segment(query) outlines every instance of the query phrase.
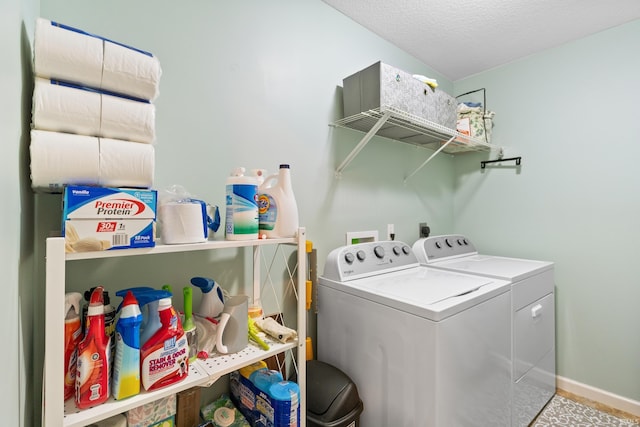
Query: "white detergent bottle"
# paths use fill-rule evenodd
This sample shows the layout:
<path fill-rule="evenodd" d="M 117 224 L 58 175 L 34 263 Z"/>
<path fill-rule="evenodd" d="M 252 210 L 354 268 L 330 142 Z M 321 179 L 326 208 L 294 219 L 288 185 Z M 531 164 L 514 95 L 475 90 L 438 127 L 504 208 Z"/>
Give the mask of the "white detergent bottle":
<path fill-rule="evenodd" d="M 268 238 L 280 238 L 293 237 L 297 234 L 298 226 L 298 214 L 297 205 L 291 184 L 290 165 L 281 163 L 278 174 L 269 175 L 259 189 L 258 203 L 259 209 L 259 234 Z"/>
<path fill-rule="evenodd" d="M 255 176 L 244 176 L 245 168 L 239 167 L 233 170 L 226 183 L 226 204 L 225 227 L 225 238 L 228 240 L 249 240 L 258 238 L 258 212 L 257 197 L 258 181 Z"/>

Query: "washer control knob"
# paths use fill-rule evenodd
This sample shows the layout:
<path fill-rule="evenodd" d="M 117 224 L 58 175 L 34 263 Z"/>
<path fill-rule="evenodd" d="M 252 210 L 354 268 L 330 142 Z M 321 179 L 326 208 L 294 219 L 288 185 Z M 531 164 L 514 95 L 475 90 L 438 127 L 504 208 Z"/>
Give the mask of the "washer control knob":
<path fill-rule="evenodd" d="M 393 249 L 393 253 L 397 256 L 401 255 L 401 250 L 399 246 L 394 246 Z"/>
<path fill-rule="evenodd" d="M 384 257 L 385 253 L 385 252 L 382 246 L 375 246 L 374 249 L 374 253 L 376 257 L 381 259 Z"/>
<path fill-rule="evenodd" d="M 349 264 L 352 264 L 354 260 L 354 256 L 353 254 L 349 252 L 350 253 L 346 253 L 344 256 L 345 261 Z"/>
<path fill-rule="evenodd" d="M 366 257 L 365 251 L 359 250 L 356 254 L 357 259 L 360 261 L 364 261 Z"/>
<path fill-rule="evenodd" d="M 405 255 L 409 255 L 411 251 L 411 250 L 408 246 L 404 246 L 402 247 L 402 251 Z"/>
<path fill-rule="evenodd" d="M 441 243 L 439 241 L 435 241 L 435 245 L 437 249 L 441 249 Z"/>
<path fill-rule="evenodd" d="M 461 239 L 457 239 L 457 242 L 459 246 L 462 246 L 463 245 L 463 241 Z"/>
<path fill-rule="evenodd" d="M 445 242 L 448 247 L 452 247 L 453 246 L 448 238 L 447 239 L 446 237 Z"/>

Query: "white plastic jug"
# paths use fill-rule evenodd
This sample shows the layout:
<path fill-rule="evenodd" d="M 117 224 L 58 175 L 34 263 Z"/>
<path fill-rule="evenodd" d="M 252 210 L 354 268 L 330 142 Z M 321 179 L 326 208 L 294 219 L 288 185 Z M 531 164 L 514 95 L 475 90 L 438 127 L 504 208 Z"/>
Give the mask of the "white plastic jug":
<path fill-rule="evenodd" d="M 259 189 L 258 203 L 259 219 L 259 231 L 260 235 L 269 238 L 295 237 L 298 227 L 298 214 L 297 205 L 291 184 L 290 165 L 281 163 L 278 174 L 274 174 L 267 177 Z"/>

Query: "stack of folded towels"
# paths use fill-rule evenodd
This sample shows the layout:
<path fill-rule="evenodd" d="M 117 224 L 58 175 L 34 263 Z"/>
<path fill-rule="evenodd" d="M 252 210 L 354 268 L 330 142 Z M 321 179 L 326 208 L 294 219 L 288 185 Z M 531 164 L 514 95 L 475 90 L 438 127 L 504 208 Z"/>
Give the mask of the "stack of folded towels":
<path fill-rule="evenodd" d="M 35 86 L 33 96 L 31 140 L 30 144 L 32 189 L 59 193 L 65 185 L 93 185 L 97 186 L 150 188 L 153 184 L 155 161 L 155 108 L 153 101 L 158 97 L 161 72 L 159 60 L 150 53 L 67 26 L 41 18 L 36 23 L 34 57 Z"/>

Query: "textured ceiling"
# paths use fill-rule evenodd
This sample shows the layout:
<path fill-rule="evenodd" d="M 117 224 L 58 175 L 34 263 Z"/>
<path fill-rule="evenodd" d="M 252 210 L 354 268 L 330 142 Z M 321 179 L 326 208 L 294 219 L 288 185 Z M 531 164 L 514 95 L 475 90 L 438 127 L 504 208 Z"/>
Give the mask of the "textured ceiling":
<path fill-rule="evenodd" d="M 391 0 L 322 0 L 342 13 L 418 59 L 450 80 L 454 81 L 597 32 L 640 18 L 640 0 Z"/>

